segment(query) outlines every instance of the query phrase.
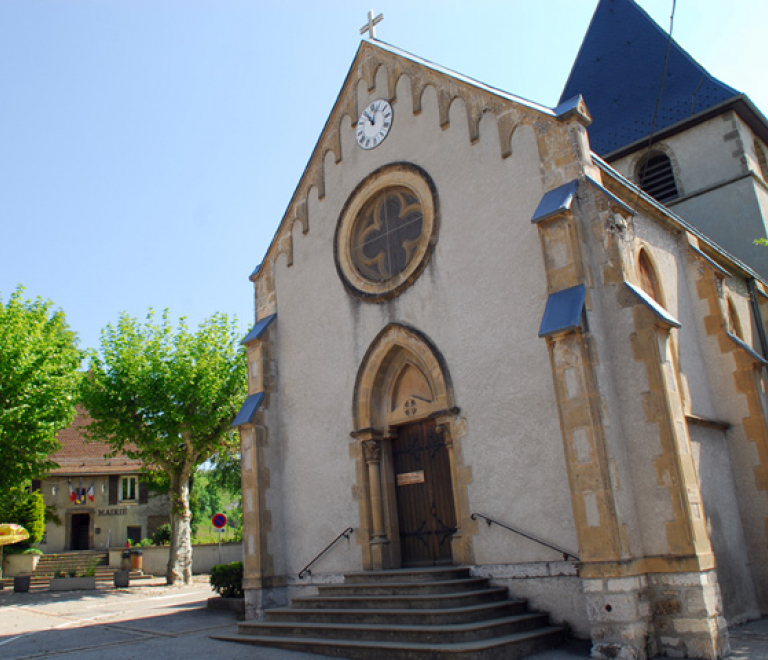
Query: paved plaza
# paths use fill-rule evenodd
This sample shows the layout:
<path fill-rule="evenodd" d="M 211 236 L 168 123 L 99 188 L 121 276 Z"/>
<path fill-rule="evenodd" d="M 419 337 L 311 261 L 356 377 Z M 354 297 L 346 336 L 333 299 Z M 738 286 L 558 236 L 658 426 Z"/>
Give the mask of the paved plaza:
<path fill-rule="evenodd" d="M 320 660 L 323 656 L 256 647 L 213 640 L 210 635 L 233 634 L 236 630 L 236 615 L 225 612 L 209 611 L 206 607 L 207 599 L 212 595 L 207 576 L 197 576 L 192 586 L 166 587 L 160 579 L 123 589 L 98 589 L 94 591 L 62 592 L 41 591 L 18 595 L 11 590 L 0 591 L 0 658 L 7 660 L 46 658 L 76 658 L 80 660 L 96 660 L 108 657 L 112 660 L 188 660 L 192 658 L 215 658 L 222 660 Z M 768 618 L 735 628 L 731 633 L 732 660 L 768 660 Z M 588 657 L 588 644 L 581 642 L 564 648 L 532 656 L 531 660 L 582 660 Z"/>

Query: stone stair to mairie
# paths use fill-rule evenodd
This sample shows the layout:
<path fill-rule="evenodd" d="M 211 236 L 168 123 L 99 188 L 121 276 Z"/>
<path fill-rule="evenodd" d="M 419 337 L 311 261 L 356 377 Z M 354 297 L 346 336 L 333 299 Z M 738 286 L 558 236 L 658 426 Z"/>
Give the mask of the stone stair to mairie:
<path fill-rule="evenodd" d="M 61 572 L 67 575 L 73 572 L 82 575 L 97 560 L 95 575 L 97 584 L 104 586 L 112 583 L 115 570 L 108 567 L 108 556 L 106 551 L 76 551 L 76 552 L 42 555 L 37 565 L 35 572 L 31 574 L 30 591 L 44 590 L 48 588 L 51 577 L 57 572 Z M 0 581 L 0 589 L 13 588 L 13 577 L 2 577 Z M 133 581 L 151 577 L 145 575 L 140 571 L 131 571 L 129 578 Z"/>
<path fill-rule="evenodd" d="M 410 569 L 346 574 L 344 584 L 318 585 L 318 595 L 293 599 L 290 607 L 267 610 L 264 621 L 241 621 L 237 636 L 216 636 L 217 639 L 353 659 L 380 660 L 431 660 L 447 658 L 459 660 L 513 660 L 561 644 L 565 630 L 549 624 L 547 614 L 528 612 L 526 601 L 510 599 L 506 589 L 492 587 L 486 578 L 473 577 L 467 568 L 445 567 L 430 569 Z"/>

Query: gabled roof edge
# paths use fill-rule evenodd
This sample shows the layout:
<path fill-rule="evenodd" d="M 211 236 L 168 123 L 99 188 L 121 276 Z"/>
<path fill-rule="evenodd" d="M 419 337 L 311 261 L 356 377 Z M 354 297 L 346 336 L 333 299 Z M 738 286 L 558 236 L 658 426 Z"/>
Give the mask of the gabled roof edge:
<path fill-rule="evenodd" d="M 288 218 L 289 211 L 298 203 L 298 194 L 301 189 L 308 170 L 317 157 L 329 130 L 330 122 L 338 106 L 338 102 L 358 66 L 361 55 L 368 49 L 377 49 L 412 62 L 496 96 L 512 103 L 518 104 L 555 120 L 559 117 L 553 109 L 506 92 L 436 64 L 381 41 L 362 40 L 357 50 L 317 140 L 297 182 L 286 208 L 260 263 L 248 277 L 252 281 L 256 280 L 264 264 L 274 251 L 278 236 Z"/>

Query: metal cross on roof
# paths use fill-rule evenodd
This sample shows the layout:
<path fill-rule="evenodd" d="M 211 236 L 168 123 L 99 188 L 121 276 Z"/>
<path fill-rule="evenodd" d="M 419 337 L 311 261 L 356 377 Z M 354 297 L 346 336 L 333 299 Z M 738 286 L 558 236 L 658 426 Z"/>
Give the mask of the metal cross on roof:
<path fill-rule="evenodd" d="M 360 34 L 362 35 L 368 32 L 371 39 L 376 39 L 375 28 L 376 25 L 383 20 L 383 13 L 378 15 L 374 19 L 374 14 L 373 10 L 369 10 L 368 15 L 368 21 L 360 30 Z"/>

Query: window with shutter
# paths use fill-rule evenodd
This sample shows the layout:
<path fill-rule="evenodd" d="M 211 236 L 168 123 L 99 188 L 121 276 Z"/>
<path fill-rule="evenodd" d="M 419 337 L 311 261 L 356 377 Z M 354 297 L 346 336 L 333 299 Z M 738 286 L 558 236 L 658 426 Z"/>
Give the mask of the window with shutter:
<path fill-rule="evenodd" d="M 116 475 L 109 475 L 109 505 L 118 505 L 118 499 L 119 477 Z"/>
<path fill-rule="evenodd" d="M 125 476 L 120 479 L 119 498 L 120 502 L 136 502 L 138 494 L 137 491 L 137 482 L 138 480 L 136 476 Z"/>

